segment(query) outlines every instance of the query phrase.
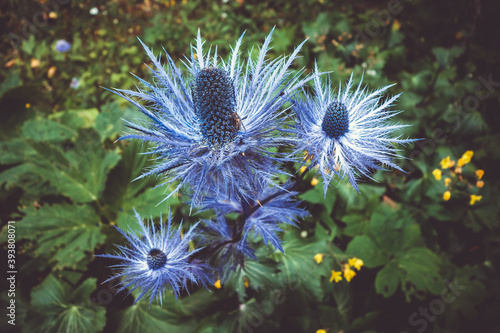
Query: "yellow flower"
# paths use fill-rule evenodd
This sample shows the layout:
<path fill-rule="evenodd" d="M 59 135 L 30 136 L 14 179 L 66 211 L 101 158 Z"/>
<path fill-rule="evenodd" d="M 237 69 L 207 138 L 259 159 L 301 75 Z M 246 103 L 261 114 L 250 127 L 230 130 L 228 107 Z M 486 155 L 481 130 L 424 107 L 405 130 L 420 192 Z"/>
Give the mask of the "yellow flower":
<path fill-rule="evenodd" d="M 480 201 L 482 198 L 482 196 L 472 195 L 469 197 L 471 198 L 470 203 L 470 205 L 475 205 L 473 204 L 477 201 Z"/>
<path fill-rule="evenodd" d="M 482 188 L 484 186 L 484 182 L 481 180 L 480 180 L 476 182 L 476 186 L 479 188 Z"/>
<path fill-rule="evenodd" d="M 300 173 L 303 173 L 307 168 L 307 166 L 302 166 L 300 169 Z"/>
<path fill-rule="evenodd" d="M 451 181 L 451 179 L 449 178 L 445 178 L 444 181 L 445 186 L 448 187 L 450 185 Z"/>
<path fill-rule="evenodd" d="M 441 180 L 442 173 L 441 170 L 437 169 L 435 169 L 432 173 L 434 176 L 436 180 Z"/>
<path fill-rule="evenodd" d="M 31 104 L 30 106 L 30 103 L 26 103 L 25 106 L 26 108 L 30 108 Z"/>
<path fill-rule="evenodd" d="M 349 267 L 349 265 L 345 264 L 344 267 L 344 271 L 343 269 L 344 276 L 347 282 L 350 282 L 355 275 L 356 277 L 356 272 Z"/>
<path fill-rule="evenodd" d="M 315 332 L 317 333 L 327 333 L 326 330 L 322 329 L 320 329 Z"/>
<path fill-rule="evenodd" d="M 440 164 L 442 169 L 447 169 L 453 167 L 456 161 L 450 160 L 450 156 L 447 156 L 447 157 L 441 160 Z"/>
<path fill-rule="evenodd" d="M 480 169 L 479 169 L 475 171 L 476 177 L 477 175 L 478 180 L 482 179 L 482 178 L 484 174 L 484 170 Z"/>
<path fill-rule="evenodd" d="M 311 181 L 311 185 L 314 186 L 316 186 L 318 183 L 319 182 L 317 178 L 315 176 Z"/>
<path fill-rule="evenodd" d="M 458 161 L 458 166 L 460 167 L 470 162 L 472 157 L 473 157 L 473 151 L 469 150 L 467 151 L 466 151 Z"/>
<path fill-rule="evenodd" d="M 460 174 L 462 173 L 462 168 L 459 166 L 455 168 L 455 173 Z"/>
<path fill-rule="evenodd" d="M 332 270 L 331 273 L 332 274 L 330 278 L 329 282 L 333 282 L 335 280 L 336 284 L 337 283 L 342 280 L 342 275 L 341 277 L 342 273 L 341 272 L 337 272 L 334 270 Z"/>
<path fill-rule="evenodd" d="M 246 277 L 242 278 L 244 279 L 244 284 L 245 288 L 248 288 L 249 286 L 249 281 Z"/>
<path fill-rule="evenodd" d="M 214 284 L 215 288 L 220 289 L 221 287 L 221 282 L 219 278 Z"/>
<path fill-rule="evenodd" d="M 314 260 L 318 263 L 316 264 L 320 264 L 323 260 L 324 255 L 320 253 L 319 253 L 315 255 L 314 258 Z"/>
<path fill-rule="evenodd" d="M 350 258 L 348 261 L 349 266 L 351 266 L 355 268 L 359 271 L 364 264 L 363 260 L 362 260 L 358 258 L 354 257 L 355 258 Z"/>
<path fill-rule="evenodd" d="M 447 201 L 449 200 L 451 196 L 451 192 L 450 191 L 446 191 L 445 193 L 444 191 L 443 198 L 446 202 Z"/>

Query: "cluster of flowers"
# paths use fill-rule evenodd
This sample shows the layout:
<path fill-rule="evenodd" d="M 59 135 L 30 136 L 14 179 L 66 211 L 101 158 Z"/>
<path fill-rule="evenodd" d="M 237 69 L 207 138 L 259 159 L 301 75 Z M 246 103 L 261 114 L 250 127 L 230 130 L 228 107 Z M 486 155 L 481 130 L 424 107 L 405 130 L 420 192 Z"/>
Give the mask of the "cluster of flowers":
<path fill-rule="evenodd" d="M 331 276 L 329 282 L 335 281 L 336 283 L 340 282 L 343 278 L 342 277 L 342 273 L 346 281 L 349 282 L 356 276 L 356 272 L 351 268 L 354 268 L 359 271 L 364 264 L 363 260 L 355 257 L 352 258 L 349 258 L 347 262 L 341 262 L 340 264 L 341 268 L 340 271 L 331 270 Z M 321 264 L 325 255 L 321 253 L 319 253 L 314 256 L 314 260 L 315 260 L 317 264 Z"/>
<path fill-rule="evenodd" d="M 468 150 L 456 162 L 448 156 L 440 161 L 441 169 L 434 169 L 432 173 L 435 179 L 439 181 L 443 179 L 446 190 L 443 194 L 443 200 L 447 201 L 450 200 L 453 189 L 456 189 L 456 195 L 459 197 L 463 197 L 464 191 L 468 192 L 470 190 L 477 193 L 473 194 L 467 193 L 470 199 L 469 204 L 473 205 L 482 199 L 482 196 L 477 194 L 480 188 L 484 187 L 484 182 L 482 178 L 484 174 L 484 170 L 480 169 L 475 170 L 474 176 L 464 175 L 463 172 L 463 167 L 469 163 L 470 163 L 474 153 L 472 150 Z M 448 174 L 443 178 L 443 171 Z"/>
<path fill-rule="evenodd" d="M 138 299 L 149 292 L 151 302 L 156 297 L 160 298 L 166 287 L 170 287 L 176 296 L 191 283 L 205 286 L 220 285 L 232 270 L 243 268 L 246 259 L 257 259 L 249 241 L 254 237 L 261 237 L 266 244 L 283 251 L 277 232 L 281 231 L 280 225 L 294 225 L 308 213 L 294 200 L 298 183 L 308 171 L 315 170 L 323 180 L 325 193 L 334 178 L 347 178 L 356 190 L 359 176 L 369 177 L 374 170 L 389 167 L 401 170 L 391 159 L 397 155 L 395 145 L 412 142 L 393 133 L 406 125 L 390 123 L 390 119 L 399 112 L 389 110 L 399 95 L 385 99 L 381 96 L 390 86 L 372 92 L 361 86 L 353 87 L 352 75 L 344 88 L 333 91 L 329 79 L 323 84 L 317 66 L 313 74 L 305 77 L 303 71 L 292 72 L 290 68 L 304 43 L 300 44 L 291 55 L 270 60 L 266 59 L 272 36 L 272 31 L 261 46 L 257 59 L 240 60 L 241 35 L 227 60 L 220 59 L 216 49 L 203 53 L 204 42 L 199 33 L 190 55 L 183 62 L 188 72 L 186 77 L 166 53 L 166 66 L 141 42 L 154 67 L 150 69 L 155 79 L 151 82 L 139 79 L 144 88 L 134 91 L 117 89 L 111 90 L 131 103 L 148 118 L 144 121 L 125 121 L 133 132 L 120 139 L 137 139 L 151 144 L 148 152 L 156 157 L 157 164 L 140 177 L 160 175 L 172 190 L 165 200 L 182 189 L 188 193 L 192 209 L 215 211 L 215 219 L 201 221 L 195 232 L 193 227 L 181 238 L 180 227 L 174 232 L 169 216 L 167 229 L 162 223 L 158 232 L 153 225 L 146 226 L 137 214 L 143 233 L 138 236 L 122 232 L 130 247 L 119 247 L 119 254 L 103 256 L 120 260 L 118 276 L 123 279 L 123 288 L 140 291 Z M 285 163 L 295 163 L 302 172 L 298 175 L 287 175 L 284 170 Z M 286 174 L 288 181 L 279 183 L 276 176 Z M 348 264 L 343 276 L 349 281 L 355 274 L 347 272 Z M 304 87 L 312 81 L 313 94 L 308 93 Z M 226 217 L 235 213 L 239 217 L 235 220 Z M 189 244 L 196 244 L 197 248 L 191 251 Z M 359 261 L 353 267 L 362 267 Z"/>

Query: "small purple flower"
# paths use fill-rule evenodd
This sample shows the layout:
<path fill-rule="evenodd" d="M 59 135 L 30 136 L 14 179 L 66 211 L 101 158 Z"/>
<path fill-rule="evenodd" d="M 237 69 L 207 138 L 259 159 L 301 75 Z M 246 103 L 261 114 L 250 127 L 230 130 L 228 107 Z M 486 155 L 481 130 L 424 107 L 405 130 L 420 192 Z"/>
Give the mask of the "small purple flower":
<path fill-rule="evenodd" d="M 76 89 L 80 86 L 80 82 L 78 78 L 74 77 L 73 76 L 70 86 L 70 88 L 75 89 Z"/>
<path fill-rule="evenodd" d="M 71 48 L 71 44 L 65 40 L 63 39 L 61 39 L 56 41 L 55 50 L 61 53 L 63 53 L 69 51 Z"/>

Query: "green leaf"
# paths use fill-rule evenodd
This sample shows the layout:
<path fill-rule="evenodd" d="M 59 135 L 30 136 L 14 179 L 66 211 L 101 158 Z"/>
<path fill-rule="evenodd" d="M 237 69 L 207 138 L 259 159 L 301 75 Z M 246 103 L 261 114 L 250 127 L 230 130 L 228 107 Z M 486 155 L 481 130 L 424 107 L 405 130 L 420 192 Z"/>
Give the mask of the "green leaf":
<path fill-rule="evenodd" d="M 40 175 L 43 179 L 48 180 L 62 194 L 72 199 L 76 202 L 84 203 L 94 201 L 98 199 L 103 191 L 108 171 L 119 161 L 120 157 L 116 150 L 108 151 L 104 150 L 100 143 L 93 140 L 92 133 L 96 133 L 91 131 L 85 134 L 81 132 L 76 141 L 75 147 L 64 152 L 56 145 L 51 145 L 44 142 L 29 142 L 29 149 L 25 156 L 25 162 L 34 166 L 30 170 L 34 173 Z"/>
<path fill-rule="evenodd" d="M 22 134 L 25 139 L 30 139 L 36 142 L 47 141 L 54 141 L 52 142 L 64 141 L 76 137 L 77 131 L 74 129 L 54 121 L 47 119 L 30 119 L 24 123 L 22 131 L 24 132 Z"/>
<path fill-rule="evenodd" d="M 317 273 L 317 269 L 314 259 L 314 254 L 325 252 L 324 244 L 316 243 L 305 244 L 298 240 L 291 239 L 284 242 L 283 246 L 285 254 L 278 252 L 273 255 L 281 263 L 278 267 L 281 271 L 279 275 L 281 279 L 285 283 L 287 287 L 301 292 L 303 296 L 312 297 L 317 300 L 322 299 L 323 295 L 320 283 L 320 274 Z"/>
<path fill-rule="evenodd" d="M 91 302 L 91 293 L 95 290 L 96 280 L 93 278 L 85 280 L 82 284 L 75 289 L 67 285 L 64 285 L 52 275 L 49 275 L 42 283 L 34 288 L 31 293 L 31 304 L 43 320 L 42 324 L 37 329 L 37 331 L 44 332 L 100 332 L 104 328 L 106 321 L 105 308 Z"/>
<path fill-rule="evenodd" d="M 117 103 L 111 103 L 113 104 L 106 105 L 99 114 L 96 119 L 95 129 L 100 133 L 101 137 L 101 142 L 109 138 L 110 139 L 115 140 L 118 134 L 122 131 L 124 127 L 121 119 L 124 115 L 124 112 Z"/>
<path fill-rule="evenodd" d="M 371 238 L 366 235 L 361 235 L 353 238 L 348 245 L 346 250 L 346 254 L 352 255 L 363 260 L 366 267 L 371 268 L 377 267 L 385 263 L 388 259 L 387 255 L 382 252 L 379 247 Z"/>
<path fill-rule="evenodd" d="M 68 267 L 76 267 L 77 263 L 85 258 L 89 259 L 90 255 L 98 244 L 104 243 L 105 237 L 101 232 L 100 220 L 92 207 L 85 205 L 78 205 L 60 204 L 51 206 L 45 205 L 38 209 L 31 207 L 24 209 L 25 216 L 17 225 L 18 237 L 32 240 L 38 245 L 35 254 L 40 256 L 47 253 L 51 255 L 51 261 L 54 262 L 57 268 Z"/>
<path fill-rule="evenodd" d="M 392 296 L 396 290 L 399 284 L 400 279 L 399 275 L 400 273 L 396 266 L 391 263 L 386 266 L 377 273 L 375 281 L 375 289 L 377 293 L 381 294 L 386 298 Z"/>
<path fill-rule="evenodd" d="M 432 49 L 432 53 L 434 54 L 439 65 L 444 68 L 445 67 L 453 63 L 454 59 L 458 57 L 465 51 L 465 47 L 461 46 L 455 46 L 448 49 L 447 49 L 440 47 L 436 47 Z"/>
<path fill-rule="evenodd" d="M 181 333 L 192 332 L 195 325 L 195 321 L 184 316 L 179 316 L 179 314 L 168 311 L 161 306 L 153 304 L 150 308 L 148 302 L 144 301 L 136 304 L 124 310 L 117 321 L 118 325 L 116 332 L 123 333 L 157 332 Z"/>

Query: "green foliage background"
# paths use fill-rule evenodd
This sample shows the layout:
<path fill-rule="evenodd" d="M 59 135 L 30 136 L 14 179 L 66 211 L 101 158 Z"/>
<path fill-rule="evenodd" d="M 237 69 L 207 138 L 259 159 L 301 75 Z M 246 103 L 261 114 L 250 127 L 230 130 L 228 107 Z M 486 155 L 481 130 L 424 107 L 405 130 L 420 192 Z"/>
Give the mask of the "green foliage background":
<path fill-rule="evenodd" d="M 0 199 L 3 247 L 6 251 L 6 222 L 16 220 L 17 253 L 16 327 L 9 326 L 2 315 L 1 331 L 44 332 L 315 332 L 321 328 L 329 332 L 500 332 L 499 187 L 496 168 L 500 159 L 499 80 L 500 36 L 491 25 L 499 20 L 500 4 L 494 1 L 336 1 L 158 1 L 61 1 L 9 1 L 3 1 L 0 17 L 2 29 L 0 67 Z M 329 191 L 325 200 L 321 185 L 311 186 L 309 177 L 301 195 L 311 214 L 297 229 L 290 228 L 283 234 L 286 255 L 275 253 L 257 240 L 259 262 L 249 262 L 245 271 L 233 275 L 221 289 L 197 290 L 177 302 L 169 293 L 162 306 L 140 302 L 132 307 L 133 297 L 115 293 L 112 284 L 100 284 L 111 275 L 108 262 L 93 255 L 111 251 L 123 241 L 112 225 L 127 229 L 134 226 L 133 207 L 144 217 L 158 218 L 172 210 L 176 221 L 184 220 L 186 228 L 201 217 L 192 215 L 180 196 L 158 206 L 168 188 L 151 189 L 160 181 L 154 178 L 132 182 L 151 161 L 139 154 L 147 148 L 135 142 L 114 142 L 124 130 L 121 119 L 138 117 L 131 106 L 100 87 L 132 88 L 137 82 L 128 72 L 147 78 L 146 58 L 135 36 L 139 37 L 157 53 L 164 47 L 179 63 L 200 27 L 203 37 L 224 55 L 244 30 L 247 48 L 260 44 L 274 25 L 276 29 L 271 57 L 291 52 L 304 38 L 309 38 L 294 69 L 312 68 L 316 59 L 320 70 L 333 71 L 333 82 L 344 81 L 352 72 L 373 89 L 396 82 L 390 93 L 404 92 L 398 102 L 399 121 L 413 125 L 403 134 L 424 139 L 401 152 L 412 160 L 401 161 L 406 172 L 378 172 L 360 186 L 361 195 L 344 183 Z M 463 180 L 456 184 L 449 202 L 441 199 L 446 187 L 431 174 L 446 155 L 456 160 L 467 150 L 474 150 L 473 160 L 463 168 Z M 353 255 L 364 260 L 365 265 L 351 282 L 329 283 L 330 272 Z M 64 38 L 73 44 L 69 53 L 56 53 L 54 41 Z M 484 188 L 474 187 L 474 170 L 485 169 Z M 436 300 L 455 295 L 455 299 L 438 309 Z M 482 194 L 482 200 L 471 207 L 469 194 Z M 320 265 L 313 258 L 316 253 L 326 254 Z M 69 87 L 73 77 L 81 82 L 77 89 Z M 100 10 L 96 16 L 88 12 L 93 6 Z M 8 301 L 2 288 L 2 309 Z M 420 309 L 431 309 L 428 320 Z"/>

